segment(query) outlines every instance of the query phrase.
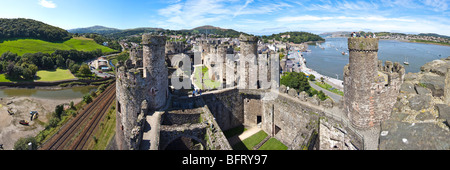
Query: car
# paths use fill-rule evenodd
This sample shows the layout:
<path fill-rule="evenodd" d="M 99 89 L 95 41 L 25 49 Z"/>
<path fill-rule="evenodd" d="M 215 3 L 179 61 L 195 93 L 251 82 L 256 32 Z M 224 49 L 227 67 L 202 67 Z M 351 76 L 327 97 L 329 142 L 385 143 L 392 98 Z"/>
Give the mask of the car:
<path fill-rule="evenodd" d="M 19 123 L 23 125 L 27 125 L 25 126 L 29 125 L 29 122 L 25 120 L 20 120 Z"/>
<path fill-rule="evenodd" d="M 102 71 L 98 71 L 100 73 L 104 73 Z"/>

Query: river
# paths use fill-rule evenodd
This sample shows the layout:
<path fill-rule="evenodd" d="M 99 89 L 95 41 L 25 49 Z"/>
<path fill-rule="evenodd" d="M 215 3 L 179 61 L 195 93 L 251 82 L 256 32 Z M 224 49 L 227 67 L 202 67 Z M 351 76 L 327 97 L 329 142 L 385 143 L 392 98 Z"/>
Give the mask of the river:
<path fill-rule="evenodd" d="M 406 66 L 405 65 L 406 72 L 420 72 L 420 67 L 429 62 L 438 59 L 450 56 L 450 47 L 430 44 L 414 43 L 405 42 L 393 40 L 380 40 L 379 43 L 378 59 L 384 61 L 388 60 L 390 61 L 402 63 L 406 60 L 411 64 Z M 325 42 L 320 44 L 323 49 L 315 45 L 308 45 L 311 52 L 303 53 L 306 60 L 306 66 L 326 76 L 337 78 L 343 81 L 343 69 L 346 64 L 348 64 L 349 58 L 347 48 L 347 38 L 326 38 Z M 346 55 L 342 55 L 342 52 L 346 52 Z"/>
<path fill-rule="evenodd" d="M 38 89 L 16 88 L 12 88 L 0 89 L 0 97 L 15 97 L 13 96 L 22 97 L 32 97 L 44 99 L 55 99 L 60 100 L 73 99 L 82 98 L 84 95 L 96 90 L 98 86 L 81 86 L 79 87 L 74 87 L 66 89 L 54 90 Z"/>

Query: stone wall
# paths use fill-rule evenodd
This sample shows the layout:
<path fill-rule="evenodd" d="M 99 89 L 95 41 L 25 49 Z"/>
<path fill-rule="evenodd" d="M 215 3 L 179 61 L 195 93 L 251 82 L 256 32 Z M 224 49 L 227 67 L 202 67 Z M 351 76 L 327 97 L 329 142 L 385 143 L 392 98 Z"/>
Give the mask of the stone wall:
<path fill-rule="evenodd" d="M 220 127 L 214 118 L 208 107 L 200 96 L 192 98 L 174 99 L 170 110 L 165 112 L 162 117 L 162 123 L 160 131 L 160 139 L 159 143 L 160 149 L 164 150 L 171 142 L 180 137 L 186 137 L 197 141 L 201 143 L 204 149 L 211 150 L 230 150 L 231 148 Z"/>
<path fill-rule="evenodd" d="M 263 97 L 270 91 L 266 90 L 227 89 L 213 94 L 209 94 L 202 96 L 216 119 L 221 129 L 226 130 L 241 125 L 248 127 L 252 127 L 257 125 L 258 117 L 260 115 L 261 127 L 265 132 L 274 137 L 286 145 L 290 149 L 296 150 L 301 149 L 319 149 L 318 137 L 321 135 L 319 129 L 319 121 L 325 121 L 330 123 L 329 127 L 338 127 L 345 131 L 341 143 L 354 146 L 351 148 L 363 149 L 363 137 L 355 131 L 346 118 L 339 104 L 335 104 L 330 100 L 322 101 L 318 100 L 317 96 L 312 97 L 304 96 L 304 93 L 299 94 L 295 92 L 288 94 L 285 92 L 279 93 L 277 98 L 273 100 L 268 100 Z M 331 139 L 329 137 L 324 139 Z M 229 108 L 224 110 L 223 108 Z"/>

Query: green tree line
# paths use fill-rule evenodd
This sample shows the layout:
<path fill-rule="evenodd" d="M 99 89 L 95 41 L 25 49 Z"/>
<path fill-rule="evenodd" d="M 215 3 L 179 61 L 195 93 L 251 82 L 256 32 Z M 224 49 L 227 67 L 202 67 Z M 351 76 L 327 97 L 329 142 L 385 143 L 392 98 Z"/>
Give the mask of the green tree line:
<path fill-rule="evenodd" d="M 269 40 L 276 39 L 274 40 L 280 41 L 284 41 L 291 42 L 297 44 L 310 41 L 325 41 L 323 38 L 315 34 L 310 33 L 306 32 L 283 32 L 285 33 L 273 34 L 269 36 L 262 36 L 263 41 L 266 42 Z M 282 35 L 290 35 L 290 38 L 281 38 Z"/>
<path fill-rule="evenodd" d="M 34 76 L 38 70 L 50 70 L 58 68 L 65 68 L 70 70 L 74 74 L 80 72 L 84 73 L 86 69 L 90 71 L 88 66 L 80 65 L 83 61 L 90 60 L 103 55 L 102 51 L 99 49 L 87 52 L 74 50 L 57 50 L 51 54 L 38 52 L 39 53 L 26 53 L 20 56 L 15 53 L 7 52 L 3 53 L 0 57 L 0 73 L 6 73 L 7 77 L 11 79 L 17 79 L 32 80 Z"/>
<path fill-rule="evenodd" d="M 52 42 L 69 40 L 71 37 L 70 33 L 63 29 L 46 24 L 45 23 L 29 19 L 17 18 L 19 19 L 0 19 L 0 40 L 10 39 L 15 38 L 31 38 L 43 40 Z"/>

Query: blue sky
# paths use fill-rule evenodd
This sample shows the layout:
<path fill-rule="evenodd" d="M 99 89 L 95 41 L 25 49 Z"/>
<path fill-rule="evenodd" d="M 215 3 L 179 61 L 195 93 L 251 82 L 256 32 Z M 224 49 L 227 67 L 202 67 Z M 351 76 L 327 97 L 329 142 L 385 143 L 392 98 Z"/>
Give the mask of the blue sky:
<path fill-rule="evenodd" d="M 63 28 L 68 29 L 98 25 L 122 29 L 142 27 L 156 27 L 168 29 L 188 29 L 205 25 L 210 25 L 233 29 L 259 35 L 265 35 L 288 31 L 305 31 L 317 33 L 336 31 L 382 31 L 412 33 L 435 33 L 450 36 L 450 0 L 338 0 L 334 1 L 328 0 L 288 0 L 278 1 L 256 0 L 116 0 L 1 0 L 0 18 L 30 18 Z"/>

